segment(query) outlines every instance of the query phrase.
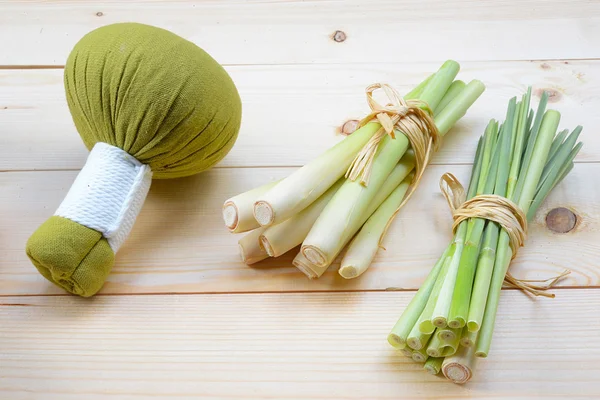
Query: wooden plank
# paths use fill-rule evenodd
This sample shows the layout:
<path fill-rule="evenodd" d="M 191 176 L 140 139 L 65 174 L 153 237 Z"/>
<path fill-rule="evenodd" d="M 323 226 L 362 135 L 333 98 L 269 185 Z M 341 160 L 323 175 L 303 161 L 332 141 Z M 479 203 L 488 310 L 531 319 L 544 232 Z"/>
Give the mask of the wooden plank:
<path fill-rule="evenodd" d="M 170 181 L 155 181 L 149 196 L 130 237 L 118 253 L 116 265 L 102 293 L 225 292 L 382 290 L 390 288 L 417 289 L 451 238 L 451 219 L 446 203 L 438 189 L 439 177 L 449 170 L 466 183 L 470 174 L 470 166 L 432 166 L 425 174 L 422 186 L 394 222 L 385 243 L 388 251 L 380 251 L 369 271 L 358 279 L 347 281 L 338 276 L 336 263 L 320 280 L 310 281 L 290 264 L 297 251 L 272 260 L 248 267 L 239 260 L 237 241 L 242 235 L 229 234 L 221 220 L 220 209 L 225 199 L 256 186 L 288 175 L 293 168 L 216 169 L 196 177 Z M 566 286 L 596 286 L 600 284 L 600 271 L 597 266 L 600 249 L 600 231 L 594 227 L 600 222 L 600 187 L 592 184 L 600 174 L 600 163 L 579 163 L 566 180 L 557 187 L 532 224 L 526 247 L 521 250 L 511 270 L 518 277 L 545 278 L 559 274 L 566 268 L 574 272 L 560 284 Z M 46 218 L 53 214 L 76 176 L 73 171 L 0 173 L 0 294 L 29 294 L 62 293 L 38 274 L 25 255 L 24 247 L 28 237 Z M 545 227 L 545 217 L 549 210 L 557 207 L 568 207 L 578 215 L 578 221 L 574 230 L 565 234 L 554 233 Z"/>
<path fill-rule="evenodd" d="M 72 399 L 204 398 L 361 399 L 431 398 L 441 396 L 447 399 L 478 398 L 598 398 L 600 394 L 600 345 L 596 337 L 600 326 L 600 290 L 561 290 L 555 299 L 531 299 L 515 291 L 505 291 L 501 297 L 494 339 L 489 357 L 479 362 L 473 379 L 467 385 L 456 385 L 422 371 L 421 367 L 390 347 L 385 337 L 414 293 L 296 294 L 160 296 L 100 296 L 90 301 L 71 297 L 5 297 L 0 299 L 0 397 L 13 400 L 38 398 L 67 400 Z"/>
<path fill-rule="evenodd" d="M 0 37 L 17 39 L 0 41 L 0 65 L 63 65 L 74 44 L 86 33 L 100 26 L 123 21 L 136 21 L 169 29 L 203 47 L 223 64 L 335 63 L 359 62 L 428 61 L 449 58 L 464 60 L 494 60 L 584 58 L 595 58 L 600 56 L 600 6 L 598 2 L 583 0 L 526 0 L 516 3 L 512 1 L 434 0 L 415 2 L 409 0 L 343 1 L 306 2 L 302 1 L 180 1 L 176 2 L 158 1 L 147 3 L 112 1 L 93 2 L 75 1 L 23 1 L 2 1 L 0 13 Z M 331 38 L 338 29 L 344 32 L 346 40 L 338 43 Z"/>
<path fill-rule="evenodd" d="M 381 64 L 333 66 L 329 65 L 228 67 L 239 88 L 243 101 L 243 121 L 239 139 L 231 152 L 219 166 L 299 166 L 309 161 L 341 139 L 339 128 L 349 119 L 362 118 L 368 110 L 364 95 L 365 86 L 378 81 L 394 84 L 403 94 L 413 87 L 429 73 L 440 66 L 436 63 Z M 596 96 L 600 88 L 600 61 L 563 61 L 555 62 L 464 62 L 460 77 L 465 80 L 480 78 L 487 86 L 487 90 L 445 140 L 443 146 L 433 159 L 433 163 L 469 163 L 472 159 L 476 140 L 491 118 L 502 119 L 511 96 L 520 96 L 530 84 L 534 87 L 536 101 L 543 88 L 553 93 L 550 106 L 562 112 L 561 127 L 573 128 L 578 124 L 585 126 L 581 137 L 585 144 L 578 161 L 600 161 L 600 137 L 593 132 L 593 127 L 600 125 L 600 97 Z M 79 169 L 84 164 L 87 152 L 74 128 L 65 100 L 61 70 L 0 70 L 0 122 L 3 133 L 0 137 L 0 170 Z"/>

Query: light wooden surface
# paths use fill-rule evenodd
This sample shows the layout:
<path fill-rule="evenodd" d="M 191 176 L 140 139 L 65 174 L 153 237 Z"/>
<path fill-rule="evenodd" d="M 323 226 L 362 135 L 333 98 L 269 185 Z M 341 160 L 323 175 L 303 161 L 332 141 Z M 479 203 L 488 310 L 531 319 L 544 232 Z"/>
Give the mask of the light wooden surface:
<path fill-rule="evenodd" d="M 532 301 L 514 290 L 505 291 L 500 302 L 497 327 L 489 358 L 479 362 L 476 377 L 466 386 L 455 385 L 423 372 L 420 366 L 392 349 L 385 340 L 401 309 L 410 301 L 412 293 L 265 294 L 123 296 L 102 296 L 89 300 L 66 297 L 6 297 L 0 299 L 1 378 L 0 387 L 6 399 L 93 399 L 178 398 L 304 399 L 308 398 L 353 399 L 443 398 L 452 399 L 485 397 L 504 398 L 593 398 L 599 396 L 600 344 L 597 333 L 600 328 L 600 289 L 560 290 L 558 298 Z"/>
<path fill-rule="evenodd" d="M 240 1 L 0 1 L 0 377 L 0 399 L 283 398 L 289 399 L 358 398 L 600 398 L 598 331 L 600 327 L 600 135 L 600 2 L 584 0 L 504 0 Z M 56 209 L 88 155 L 75 130 L 64 99 L 62 67 L 73 44 L 88 31 L 105 24 L 131 20 L 165 27 L 199 44 L 223 64 L 238 85 L 243 101 L 243 125 L 237 145 L 218 167 L 197 177 L 155 182 L 131 236 L 118 254 L 116 265 L 100 295 L 88 300 L 67 295 L 42 279 L 24 255 L 24 244 L 30 234 Z M 551 195 L 532 224 L 527 244 L 513 264 L 514 275 L 540 279 L 569 269 L 573 272 L 555 289 L 556 299 L 532 299 L 514 290 L 503 291 L 492 351 L 479 365 L 473 382 L 461 387 L 430 376 L 392 349 L 384 339 L 450 238 L 450 214 L 437 186 L 440 174 L 450 171 L 466 182 L 477 138 L 490 118 L 502 118 L 508 99 L 521 93 L 532 84 L 536 101 L 541 90 L 552 91 L 551 106 L 562 113 L 561 127 L 583 126 L 584 147 L 571 174 Z M 461 62 L 461 79 L 482 79 L 488 90 L 444 141 L 414 198 L 400 214 L 370 270 L 358 280 L 344 281 L 338 277 L 335 263 L 321 279 L 311 282 L 291 266 L 292 254 L 249 267 L 239 261 L 235 236 L 226 232 L 219 209 L 226 198 L 263 183 L 283 177 L 341 139 L 339 131 L 345 121 L 360 118 L 367 111 L 363 88 L 374 82 L 387 82 L 406 92 L 449 57 Z M 577 214 L 576 228 L 565 234 L 549 231 L 545 219 L 548 211 L 565 206 Z M 347 39 L 337 43 L 332 36 L 342 30 Z"/>

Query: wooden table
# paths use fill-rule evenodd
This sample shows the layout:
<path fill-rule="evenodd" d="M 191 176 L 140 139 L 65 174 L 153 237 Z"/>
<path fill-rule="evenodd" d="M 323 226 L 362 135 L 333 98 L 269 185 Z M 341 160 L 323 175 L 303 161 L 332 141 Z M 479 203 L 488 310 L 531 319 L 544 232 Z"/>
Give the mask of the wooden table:
<path fill-rule="evenodd" d="M 600 394 L 600 142 L 600 2 L 587 0 L 500 0 L 240 1 L 154 2 L 14 1 L 0 1 L 0 367 L 0 398 L 5 399 L 282 398 L 505 398 L 598 398 Z M 28 261 L 23 248 L 28 237 L 56 209 L 88 155 L 74 128 L 64 97 L 61 69 L 73 44 L 88 31 L 105 24 L 131 20 L 165 27 L 199 44 L 225 66 L 239 87 L 244 107 L 243 128 L 235 148 L 217 168 L 193 178 L 154 182 L 145 206 L 101 294 L 88 300 L 68 295 L 45 281 Z M 488 90 L 453 131 L 427 171 L 421 187 L 393 225 L 386 243 L 369 271 L 360 279 L 342 281 L 333 267 L 319 280 L 310 281 L 292 267 L 288 255 L 250 268 L 239 261 L 235 236 L 226 231 L 219 212 L 225 198 L 268 181 L 283 177 L 341 139 L 340 130 L 346 121 L 360 118 L 367 110 L 363 89 L 373 82 L 387 82 L 404 92 L 449 58 L 460 61 L 462 79 L 482 79 Z M 511 269 L 519 277 L 542 278 L 570 269 L 572 273 L 560 283 L 555 299 L 532 298 L 512 289 L 503 292 L 492 350 L 469 384 L 460 386 L 429 375 L 390 347 L 385 337 L 449 240 L 451 219 L 436 182 L 448 170 L 466 181 L 477 138 L 490 118 L 502 118 L 508 99 L 523 92 L 532 84 L 536 103 L 542 90 L 551 91 L 550 105 L 562 113 L 561 127 L 584 126 L 584 147 L 570 176 L 554 190 L 531 226 L 528 242 Z M 576 217 L 575 228 L 560 226 L 547 222 L 547 213 L 562 206 Z"/>

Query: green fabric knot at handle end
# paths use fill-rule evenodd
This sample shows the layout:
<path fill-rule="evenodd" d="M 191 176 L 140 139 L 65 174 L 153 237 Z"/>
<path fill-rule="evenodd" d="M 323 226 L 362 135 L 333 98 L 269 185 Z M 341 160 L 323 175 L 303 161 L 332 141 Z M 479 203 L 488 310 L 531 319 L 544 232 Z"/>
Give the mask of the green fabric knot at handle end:
<path fill-rule="evenodd" d="M 26 247 L 26 253 L 39 272 L 47 279 L 70 293 L 84 297 L 90 297 L 97 293 L 102 287 L 114 264 L 115 254 L 101 233 L 65 218 L 52 216 L 41 225 L 28 240 Z"/>

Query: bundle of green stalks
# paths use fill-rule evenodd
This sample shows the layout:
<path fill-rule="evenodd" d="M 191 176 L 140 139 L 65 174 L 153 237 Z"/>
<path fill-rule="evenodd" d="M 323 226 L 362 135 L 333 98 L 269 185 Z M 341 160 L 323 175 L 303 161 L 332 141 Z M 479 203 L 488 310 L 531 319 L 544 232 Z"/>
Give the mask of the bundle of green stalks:
<path fill-rule="evenodd" d="M 354 278 L 365 272 L 374 258 L 388 224 L 402 203 L 413 182 L 416 160 L 408 138 L 396 128 L 393 135 L 385 135 L 377 145 L 367 179 L 350 179 L 348 174 L 354 161 L 375 135 L 382 132 L 382 126 L 377 118 L 364 123 L 350 135 L 312 161 L 278 182 L 270 183 L 228 199 L 223 205 L 223 217 L 226 225 L 232 233 L 250 232 L 238 241 L 243 262 L 251 264 L 269 257 L 278 257 L 300 246 L 300 250 L 292 263 L 310 278 L 319 278 L 343 250 L 347 248 L 338 273 L 345 278 Z M 455 79 L 459 71 L 459 64 L 451 60 L 445 62 L 438 70 L 402 98 L 406 101 L 419 99 L 421 107 L 432 117 L 440 137 L 446 134 L 484 91 L 484 85 L 475 79 L 467 84 Z"/>
<path fill-rule="evenodd" d="M 476 359 L 487 356 L 490 349 L 500 294 L 512 259 L 517 248 L 511 242 L 507 229 L 493 220 L 473 217 L 464 220 L 456 226 L 454 237 L 388 336 L 389 343 L 417 362 L 424 362 L 424 369 L 436 374 L 442 371 L 445 377 L 456 383 L 465 383 L 471 378 Z M 574 166 L 573 160 L 583 145 L 577 140 L 583 128 L 579 125 L 570 134 L 567 129 L 557 133 L 560 117 L 559 111 L 546 110 L 548 97 L 546 93 L 542 95 L 536 112 L 530 109 L 531 93 L 530 87 L 518 102 L 516 97 L 510 100 L 504 122 L 490 121 L 478 144 L 466 200 L 483 195 L 494 195 L 511 200 L 522 212 L 523 219 L 530 221 L 551 190 L 564 179 Z M 548 289 L 547 285 L 530 289 L 531 294 L 544 294 L 534 289 Z M 517 286 L 525 289 L 524 284 Z"/>

